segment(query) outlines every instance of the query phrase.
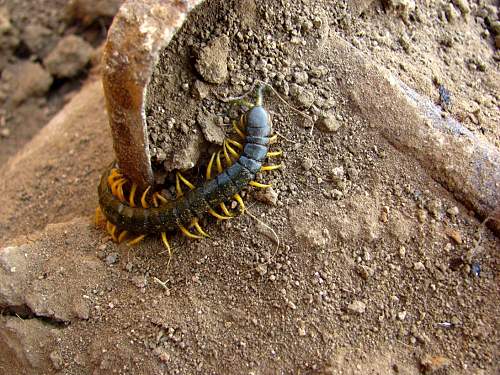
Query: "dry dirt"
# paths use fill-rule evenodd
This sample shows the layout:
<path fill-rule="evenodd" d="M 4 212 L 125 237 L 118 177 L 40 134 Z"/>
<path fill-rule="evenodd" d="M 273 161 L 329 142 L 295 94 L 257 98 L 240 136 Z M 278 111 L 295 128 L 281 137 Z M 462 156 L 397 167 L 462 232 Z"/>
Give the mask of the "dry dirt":
<path fill-rule="evenodd" d="M 385 67 L 408 85 L 443 106 L 443 116 L 455 116 L 479 138 L 500 147 L 498 50 L 495 46 L 495 24 L 498 15 L 493 1 L 417 1 L 414 9 L 411 1 L 208 1 L 192 13 L 171 45 L 164 51 L 150 87 L 147 112 L 153 157 L 165 152 L 156 165 L 158 172 L 175 150 L 188 146 L 195 151 L 184 155 L 197 166 L 188 173 L 197 176 L 221 133 L 231 135 L 229 123 L 241 110 L 217 99 L 247 93 L 257 78 L 271 83 L 288 104 L 283 103 L 275 93 L 266 93 L 265 104 L 273 117 L 285 168 L 262 175 L 259 180 L 272 183 L 274 192 L 262 195 L 249 188 L 245 200 L 250 213 L 220 224 L 208 218 L 204 224 L 212 238 L 191 242 L 176 234 L 171 237 L 175 252 L 170 262 L 160 240 L 152 236 L 134 248 L 112 243 L 106 233 L 92 224 L 99 173 L 113 158 L 99 76 L 94 73 L 77 93 L 72 90 L 70 103 L 31 139 L 21 120 L 30 116 L 19 107 L 10 115 L 16 124 L 12 137 L 0 138 L 0 304 L 0 374 L 187 374 L 266 374 L 275 373 L 348 374 L 498 374 L 499 325 L 498 238 L 415 160 L 381 136 L 379 124 L 358 109 L 349 92 L 341 89 L 357 83 L 352 67 L 339 54 L 348 45 L 363 53 L 360 64 Z M 230 43 L 217 43 L 213 54 L 227 59 L 214 59 L 214 71 L 199 63 L 225 34 Z M 50 117 L 50 101 L 45 97 L 30 100 Z M 11 1 L 11 14 L 30 11 Z M 51 88 L 47 95 L 64 101 L 64 94 Z M 304 111 L 313 121 L 291 110 L 290 105 Z M 451 102 L 438 90 L 441 84 L 451 95 Z M 227 69 L 224 83 L 212 83 L 224 75 L 224 64 Z M 93 41 L 77 27 L 71 31 Z M 82 76 L 66 81 L 72 86 Z M 14 54 L 13 63 L 24 58 Z"/>

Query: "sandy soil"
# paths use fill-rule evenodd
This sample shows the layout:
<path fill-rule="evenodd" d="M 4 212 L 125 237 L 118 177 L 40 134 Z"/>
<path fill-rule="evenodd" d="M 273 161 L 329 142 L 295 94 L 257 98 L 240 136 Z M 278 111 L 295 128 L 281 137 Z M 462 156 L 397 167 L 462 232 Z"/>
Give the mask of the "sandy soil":
<path fill-rule="evenodd" d="M 80 92 L 71 94 L 71 101 L 30 142 L 28 133 L 19 144 L 14 135 L 0 140 L 0 207 L 0 288 L 1 326 L 0 373 L 93 374 L 239 373 L 254 374 L 287 373 L 339 374 L 493 374 L 498 372 L 498 238 L 409 155 L 393 147 L 380 133 L 380 124 L 361 114 L 349 92 L 340 89 L 358 81 L 340 55 L 346 41 L 365 55 L 359 64 L 384 66 L 419 92 L 444 106 L 443 116 L 459 118 L 474 134 L 499 148 L 498 51 L 495 47 L 493 2 L 454 2 L 469 9 L 442 2 L 398 2 L 358 1 L 350 3 L 241 0 L 232 2 L 209 1 L 196 10 L 163 54 L 153 79 L 148 106 L 153 156 L 161 149 L 169 157 L 168 138 L 198 151 L 187 155 L 196 166 L 189 173 L 194 176 L 202 172 L 208 154 L 218 141 L 207 136 L 207 128 L 230 136 L 229 120 L 240 112 L 216 98 L 245 94 L 257 78 L 270 82 L 288 104 L 272 93 L 266 95 L 266 106 L 272 113 L 285 168 L 262 175 L 259 179 L 273 184 L 273 192 L 262 195 L 250 188 L 245 197 L 250 213 L 220 224 L 209 218 L 204 223 L 212 238 L 192 242 L 173 234 L 174 255 L 170 261 L 158 238 L 151 236 L 135 248 L 114 244 L 106 233 L 92 224 L 99 173 L 113 158 L 98 75 L 90 77 Z M 227 75 L 222 84 L 209 84 L 207 74 L 197 65 L 206 47 L 227 58 L 217 62 L 220 71 L 227 60 Z M 451 103 L 439 99 L 439 84 L 451 93 Z M 289 109 L 291 104 L 314 118 L 313 122 Z M 19 107 L 11 116 L 17 120 L 30 116 Z M 36 104 L 41 112 L 50 106 L 43 99 Z M 212 44 L 226 35 L 229 44 Z M 169 169 L 160 159 L 156 170 Z"/>

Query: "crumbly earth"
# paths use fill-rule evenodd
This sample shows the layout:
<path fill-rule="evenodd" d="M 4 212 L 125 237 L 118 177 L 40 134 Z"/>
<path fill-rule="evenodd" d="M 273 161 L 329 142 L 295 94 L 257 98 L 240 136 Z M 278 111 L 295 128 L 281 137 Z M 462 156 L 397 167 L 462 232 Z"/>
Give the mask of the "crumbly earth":
<path fill-rule="evenodd" d="M 266 94 L 265 104 L 272 114 L 284 168 L 261 176 L 258 180 L 273 183 L 273 191 L 261 195 L 250 189 L 245 197 L 249 213 L 223 223 L 207 218 L 203 224 L 212 238 L 195 242 L 173 235 L 174 254 L 170 260 L 159 239 L 151 236 L 135 248 L 113 244 L 103 230 L 94 229 L 90 217 L 97 201 L 96 188 L 100 170 L 113 158 L 99 82 L 89 81 L 62 112 L 0 170 L 0 244 L 14 246 L 0 250 L 0 323 L 5 329 L 0 334 L 0 373 L 123 374 L 206 373 L 419 374 L 492 374 L 498 372 L 498 268 L 499 240 L 412 158 L 390 145 L 369 120 L 359 115 L 347 93 L 339 90 L 340 80 L 356 83 L 356 78 L 336 55 L 339 35 L 365 53 L 366 62 L 383 65 L 415 89 L 439 102 L 439 84 L 452 94 L 443 115 L 457 117 L 479 137 L 499 148 L 498 109 L 498 51 L 495 46 L 493 2 L 456 1 L 468 5 L 469 13 L 445 2 L 408 1 L 214 1 L 209 1 L 193 12 L 171 45 L 164 51 L 149 90 L 147 113 L 153 159 L 163 150 L 166 158 L 155 164 L 159 171 L 170 152 L 188 146 L 193 138 L 201 137 L 191 154 L 195 175 L 217 143 L 217 136 L 207 137 L 207 126 L 219 127 L 228 135 L 233 135 L 228 125 L 242 110 L 216 99 L 247 93 L 258 78 L 270 82 L 288 104 L 272 92 Z M 207 83 L 195 66 L 201 52 L 215 37 L 229 36 L 226 83 L 218 85 Z M 290 104 L 313 119 L 292 111 Z M 205 119 L 220 116 L 220 122 Z"/>

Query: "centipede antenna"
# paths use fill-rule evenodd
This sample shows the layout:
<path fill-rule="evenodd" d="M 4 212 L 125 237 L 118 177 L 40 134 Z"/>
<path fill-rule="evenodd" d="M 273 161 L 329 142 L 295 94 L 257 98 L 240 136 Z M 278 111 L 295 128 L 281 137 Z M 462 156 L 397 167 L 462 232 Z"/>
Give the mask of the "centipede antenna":
<path fill-rule="evenodd" d="M 274 259 L 276 255 L 278 252 L 280 245 L 280 238 L 277 234 L 275 230 L 269 225 L 251 213 L 252 212 L 247 211 L 247 215 L 249 216 L 260 224 L 267 228 L 274 236 L 276 240 L 276 247 L 274 253 L 271 257 L 266 263 L 270 263 L 272 259 Z"/>
<path fill-rule="evenodd" d="M 281 156 L 283 155 L 283 151 L 281 150 L 277 151 L 269 152 L 266 154 L 266 157 L 274 157 Z"/>
<path fill-rule="evenodd" d="M 232 122 L 233 129 L 235 130 L 239 137 L 244 139 L 245 137 L 245 135 L 243 131 L 238 127 L 237 122 L 238 121 L 234 120 Z"/>
<path fill-rule="evenodd" d="M 143 193 L 141 197 L 141 204 L 143 208 L 149 208 L 149 204 L 147 202 L 146 197 L 147 199 L 147 194 L 149 191 L 151 187 L 152 186 L 148 186 L 146 190 Z"/>
<path fill-rule="evenodd" d="M 194 239 L 200 239 L 204 237 L 192 233 L 182 225 L 180 224 L 178 224 L 178 226 L 179 228 L 186 237 Z"/>
<path fill-rule="evenodd" d="M 220 206 L 224 214 L 229 217 L 233 217 L 234 216 L 228 209 L 224 202 L 222 202 L 221 201 Z"/>
<path fill-rule="evenodd" d="M 282 168 L 282 164 L 277 164 L 279 165 L 273 165 L 263 166 L 261 167 L 261 171 L 270 171 Z"/>
<path fill-rule="evenodd" d="M 210 180 L 211 178 L 211 172 L 213 165 L 214 160 L 216 155 L 216 153 L 214 152 L 211 157 L 209 162 L 207 166 L 206 175 L 206 180 Z"/>
<path fill-rule="evenodd" d="M 203 236 L 208 238 L 209 236 L 210 238 L 209 234 L 204 231 L 199 224 L 199 220 L 198 218 L 194 218 L 192 221 L 191 225 L 196 229 L 198 233 L 199 233 Z"/>
<path fill-rule="evenodd" d="M 122 231 L 118 237 L 118 241 L 116 242 L 121 243 L 123 242 L 123 241 L 126 237 L 128 233 L 125 229 L 124 231 Z"/>
<path fill-rule="evenodd" d="M 313 124 L 313 129 L 314 127 L 314 122 L 312 118 L 310 116 L 303 112 L 292 106 L 284 99 L 282 97 L 271 85 L 265 82 L 260 80 L 256 80 L 256 83 L 260 83 L 261 84 L 260 88 L 264 86 L 269 89 L 277 96 L 279 100 L 293 111 L 302 116 L 308 120 Z M 312 131 L 311 129 L 311 133 L 312 135 Z"/>
<path fill-rule="evenodd" d="M 225 220 L 230 219 L 232 218 L 228 216 L 224 216 L 219 214 L 211 208 L 207 211 L 207 212 L 216 218 L 220 220 Z"/>
<path fill-rule="evenodd" d="M 142 241 L 145 237 L 147 235 L 143 234 L 128 242 L 127 245 L 132 246 L 136 245 L 137 244 Z"/>
<path fill-rule="evenodd" d="M 272 187 L 272 185 L 270 184 L 264 184 L 254 181 L 250 181 L 249 184 L 250 185 L 254 187 L 265 189 Z"/>
<path fill-rule="evenodd" d="M 134 183 L 133 182 L 130 192 L 129 201 L 130 207 L 135 207 L 135 205 L 134 198 L 137 187 L 138 186 Z"/>
<path fill-rule="evenodd" d="M 244 213 L 245 209 L 245 205 L 241 196 L 240 197 L 239 193 L 238 193 L 233 196 L 234 198 L 238 203 L 240 207 L 240 212 L 243 213 Z"/>
<path fill-rule="evenodd" d="M 257 87 L 256 102 L 256 106 L 262 106 L 263 102 L 263 96 L 264 84 L 263 86 L 262 84 Z"/>

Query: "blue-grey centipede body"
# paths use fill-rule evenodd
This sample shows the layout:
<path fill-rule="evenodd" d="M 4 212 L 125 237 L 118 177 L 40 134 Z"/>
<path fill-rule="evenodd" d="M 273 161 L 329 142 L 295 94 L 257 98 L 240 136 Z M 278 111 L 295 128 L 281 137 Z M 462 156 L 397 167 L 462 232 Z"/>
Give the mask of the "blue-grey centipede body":
<path fill-rule="evenodd" d="M 241 153 L 236 161 L 213 178 L 204 182 L 201 186 L 195 187 L 176 199 L 163 202 L 159 207 L 133 207 L 114 195 L 108 182 L 108 178 L 114 166 L 109 167 L 102 176 L 98 189 L 100 209 L 108 221 L 121 230 L 143 234 L 166 232 L 175 230 L 180 226 L 188 225 L 195 218 L 199 218 L 222 203 L 229 200 L 255 179 L 256 175 L 261 169 L 269 149 L 271 130 L 270 117 L 263 105 L 260 90 L 257 104 L 242 115 L 240 123 L 245 126 L 245 136 Z"/>

